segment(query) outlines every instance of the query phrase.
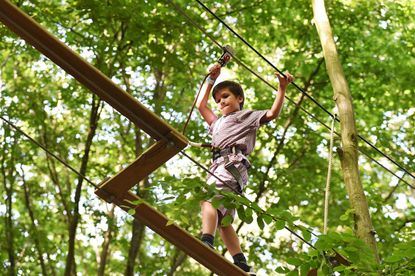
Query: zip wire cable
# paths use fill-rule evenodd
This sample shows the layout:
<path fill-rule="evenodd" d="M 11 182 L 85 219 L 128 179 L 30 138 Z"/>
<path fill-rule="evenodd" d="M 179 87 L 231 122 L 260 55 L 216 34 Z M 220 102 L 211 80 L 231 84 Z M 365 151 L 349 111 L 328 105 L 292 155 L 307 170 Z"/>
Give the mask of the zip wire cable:
<path fill-rule="evenodd" d="M 63 159 L 51 152 L 44 146 L 31 137 L 18 127 L 11 122 L 0 115 L 0 118 L 5 122 L 11 127 L 23 135 L 28 139 L 39 147 L 43 149 L 46 153 L 53 157 L 66 167 L 93 186 L 97 189 L 100 187 L 94 183 L 85 176 L 83 175 L 66 162 Z"/>
<path fill-rule="evenodd" d="M 210 34 L 202 27 L 190 17 L 188 16 L 186 12 L 181 9 L 181 7 L 176 4 L 171 0 L 165 0 L 169 4 L 174 7 L 176 11 L 186 18 L 192 25 L 198 29 L 205 35 L 215 44 L 220 48 L 223 49 L 223 46 Z M 366 156 L 372 161 L 387 171 L 413 189 L 415 189 L 415 187 L 402 178 L 382 164 L 360 148 L 357 149 Z M 275 90 L 279 90 L 276 88 L 257 73 L 251 69 L 241 61 L 235 56 L 231 54 L 233 59 L 240 65 L 249 71 L 266 84 L 271 88 Z M 330 127 L 328 126 L 314 115 L 302 107 L 300 105 L 300 109 L 308 115 L 317 121 L 325 127 L 330 130 Z M 377 151 L 390 160 L 400 168 L 407 172 L 407 170 L 398 164 L 379 150 L 373 145 L 367 142 L 372 148 L 376 148 Z M 286 95 L 285 96 L 286 99 L 293 104 L 296 103 Z M 335 121 L 340 121 L 337 117 Z M 335 132 L 337 136 L 341 135 Z M 363 137 L 362 140 L 367 141 Z M 330 116 L 333 117 L 333 116 L 330 112 Z"/>
<path fill-rule="evenodd" d="M 196 0 L 201 6 L 219 21 L 230 31 L 249 47 L 252 50 L 266 62 L 276 71 L 285 77 L 286 77 L 284 73 L 281 71 L 275 66 L 266 58 L 258 51 L 252 46 L 241 36 L 231 28 L 219 17 L 214 13 L 206 6 L 199 0 Z M 329 111 L 316 100 L 312 97 L 305 91 L 301 88 L 294 82 L 290 83 L 293 85 L 306 96 L 322 109 L 329 115 L 333 118 L 333 114 Z"/>
<path fill-rule="evenodd" d="M 20 133 L 28 139 L 33 143 L 44 150 L 48 154 L 53 157 L 66 167 L 86 181 L 97 189 L 101 188 L 96 184 L 83 175 L 75 169 L 61 158 L 47 149 L 46 147 L 38 142 L 14 124 L 0 115 L 0 118 L 5 122 L 11 127 Z M 198 162 L 182 151 L 179 152 L 186 157 L 198 166 L 216 178 L 224 184 L 233 190 L 231 185 L 229 185 Z M 311 247 L 315 249 L 315 247 L 309 242 L 292 230 L 285 226 L 286 229 L 298 238 Z M 248 200 L 248 199 L 236 190 L 234 190 L 238 194 Z M 160 133 L 156 133 L 162 137 L 164 137 Z M 274 221 L 277 219 L 273 217 Z"/>
<path fill-rule="evenodd" d="M 186 157 L 199 167 L 205 171 L 210 174 L 224 183 L 223 181 L 214 174 L 211 172 L 197 161 L 188 155 L 183 151 L 179 152 Z M 316 249 L 316 247 L 302 237 L 294 231 L 289 228 L 286 226 L 283 227 L 299 239 L 314 249 Z M 309 230 L 307 228 L 307 231 L 311 233 L 315 236 L 318 236 Z M 251 201 L 241 194 L 239 195 L 243 197 L 246 199 L 251 202 Z M 271 216 L 275 222 L 275 220 L 278 220 L 272 216 Z M 299 226 L 295 225 L 293 226 L 297 227 Z"/>
<path fill-rule="evenodd" d="M 199 0 L 196 0 L 200 5 L 221 23 L 230 31 L 236 36 L 246 45 L 251 49 L 267 63 L 275 70 L 284 76 L 286 76 L 282 72 L 260 53 L 249 43 L 241 36 L 228 25 L 205 5 Z M 404 167 L 398 163 L 386 154 L 380 150 L 361 135 L 357 134 L 358 137 L 375 150 L 404 171 L 413 178 L 415 179 L 415 175 L 411 173 Z M 293 82 L 292 84 L 301 92 L 303 93 L 311 100 L 331 117 L 334 115 L 329 111 L 316 100 L 312 97 L 296 84 Z M 340 120 L 336 117 L 336 121 L 340 122 Z"/>

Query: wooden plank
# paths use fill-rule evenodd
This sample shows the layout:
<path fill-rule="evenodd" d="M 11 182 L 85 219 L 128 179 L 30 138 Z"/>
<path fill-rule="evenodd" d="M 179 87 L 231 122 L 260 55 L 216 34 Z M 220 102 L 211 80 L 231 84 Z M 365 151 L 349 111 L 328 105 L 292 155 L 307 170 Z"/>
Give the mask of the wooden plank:
<path fill-rule="evenodd" d="M 137 100 L 115 84 L 107 77 L 97 69 L 82 58 L 30 17 L 23 12 L 9 1 L 5 0 L 0 0 L 0 20 L 10 29 L 25 40 L 63 69 L 122 114 L 155 139 L 159 140 L 169 133 L 174 131 L 178 136 L 182 135 L 149 110 Z M 182 138 L 176 141 L 187 140 Z"/>
<path fill-rule="evenodd" d="M 0 0 L 0 20 L 9 28 L 29 43 L 109 104 L 155 139 L 160 141 L 151 148 L 146 155 L 132 164 L 113 178 L 118 180 L 113 182 L 119 184 L 121 188 L 111 185 L 105 185 L 111 181 L 104 182 L 104 186 L 96 191 L 97 195 L 120 206 L 133 206 L 124 200 L 130 201 L 139 200 L 137 196 L 127 191 L 132 182 L 136 183 L 144 174 L 155 169 L 165 162 L 160 161 L 170 158 L 187 145 L 187 139 L 115 84 L 97 69 L 88 63 L 68 47 L 44 29 L 36 22 L 8 1 Z M 168 219 L 145 202 L 136 207 L 135 218 L 141 221 L 163 237 L 215 273 L 219 275 L 247 275 L 237 267 L 179 227 L 175 225 L 166 226 Z M 137 174 L 133 171 L 139 167 L 144 171 Z M 129 208 L 123 207 L 126 211 Z M 151 164 L 152 159 L 155 163 Z"/>
<path fill-rule="evenodd" d="M 164 140 L 160 140 L 149 148 L 127 167 L 108 180 L 102 183 L 99 190 L 105 190 L 105 194 L 110 194 L 115 197 L 122 199 L 129 190 L 141 180 L 167 161 L 172 157 L 177 154 L 179 150 L 170 143 Z"/>
<path fill-rule="evenodd" d="M 135 209 L 134 217 L 146 225 L 165 239 L 176 246 L 197 261 L 213 272 L 219 275 L 233 275 L 238 276 L 247 274 L 233 264 L 227 259 L 205 245 L 199 240 L 180 227 L 174 224 L 167 226 L 168 218 L 146 203 L 144 202 L 136 206 L 130 203 L 141 199 L 139 197 L 128 191 L 125 195 L 125 199 L 113 198 L 111 202 L 117 205 L 126 211 L 130 210 L 131 208 Z M 103 190 L 99 189 L 97 195 L 108 201 L 108 195 L 103 195 Z"/>

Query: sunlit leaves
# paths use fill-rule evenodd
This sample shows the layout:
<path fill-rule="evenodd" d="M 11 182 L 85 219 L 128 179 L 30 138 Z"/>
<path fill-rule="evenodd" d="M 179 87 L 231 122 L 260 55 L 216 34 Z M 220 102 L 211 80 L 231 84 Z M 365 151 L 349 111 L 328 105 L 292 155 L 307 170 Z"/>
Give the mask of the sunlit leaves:
<path fill-rule="evenodd" d="M 241 243 L 255 266 L 262 268 L 269 274 L 276 272 L 305 275 L 309 268 L 319 268 L 324 262 L 320 252 L 309 249 L 293 235 L 285 234 L 285 227 L 290 228 L 320 249 L 329 250 L 333 246 L 355 263 L 354 269 L 369 269 L 370 265 L 362 244 L 351 236 L 329 236 L 345 232 L 352 223 L 353 212 L 347 198 L 338 161 L 334 159 L 329 216 L 329 235 L 315 241 L 314 235 L 322 225 L 323 212 L 322 201 L 327 169 L 327 130 L 301 110 L 295 115 L 295 106 L 287 100 L 279 119 L 259 129 L 256 149 L 249 158 L 253 166 L 249 171 L 250 179 L 245 192 L 246 198 L 228 194 L 216 199 L 215 186 L 205 186 L 206 172 L 180 161 L 175 163 L 177 170 L 161 168 L 152 174 L 146 187 L 141 183 L 137 193 L 146 194 L 146 201 L 168 216 L 168 224 L 178 224 L 196 236 L 200 230 L 199 201 L 212 199 L 213 204 L 236 208 L 238 220 L 250 225 L 242 227 Z M 221 50 L 163 1 L 94 1 L 17 1 L 26 12 L 151 109 L 168 120 L 177 129 L 181 128 L 207 66 L 218 58 Z M 359 133 L 414 172 L 413 85 L 414 60 L 413 56 L 414 8 L 408 1 L 339 1 L 327 3 L 344 68 L 352 93 Z M 1 68 L 0 99 L 2 111 L 50 149 L 79 169 L 87 131 L 91 94 L 74 80 L 5 28 L 1 26 L 0 57 Z M 334 105 L 331 90 L 323 64 L 318 68 L 321 58 L 321 47 L 313 24 L 310 1 L 215 1 L 205 0 L 205 4 L 212 8 L 280 69 L 289 71 L 295 75 L 297 83 L 324 106 L 330 110 Z M 1 125 L 2 160 L 8 170 L 14 170 L 13 162 L 22 163 L 31 190 L 30 194 L 42 248 L 49 254 L 49 274 L 61 274 L 67 246 L 67 206 L 71 206 L 77 176 L 45 155 L 38 148 Z M 413 270 L 413 243 L 413 224 L 412 191 L 364 156 L 360 168 L 379 241 L 379 250 L 385 261 L 382 268 L 385 274 L 395 275 Z M 116 173 L 131 162 L 138 152 L 153 142 L 124 118 L 105 105 L 91 152 L 86 175 L 96 182 Z M 107 225 L 106 204 L 97 199 L 91 187 L 82 191 L 82 216 L 77 245 L 78 274 L 96 275 L 96 260 Z M 16 245 L 21 273 L 40 273 L 39 265 L 33 257 L 34 240 L 27 230 L 30 226 L 20 182 L 22 177 L 19 173 L 16 180 L 6 176 L 7 185 L 14 184 L 13 205 L 14 215 L 21 214 L 14 222 Z M 274 83 L 271 68 L 194 2 L 176 0 L 193 18 L 222 43 L 231 44 L 240 58 Z M 172 246 L 150 231 L 144 231 L 137 272 L 144 275 L 168 274 L 176 252 Z M 117 208 L 113 238 L 110 249 L 113 253 L 107 265 L 107 274 L 123 274 L 130 244 L 132 219 Z M 236 63 L 230 63 L 228 67 L 247 92 L 246 108 L 267 109 L 272 103 L 276 93 Z M 206 125 L 195 112 L 187 132 L 191 140 L 207 142 Z M 178 269 L 177 274 L 201 275 L 209 273 L 187 260 Z M 328 124 L 330 118 L 306 98 L 300 106 Z M 210 151 L 192 148 L 187 151 L 207 167 L 210 162 Z M 287 95 L 296 102 L 300 99 L 301 92 L 290 86 Z M 365 147 L 370 155 L 383 162 L 377 153 Z M 391 164 L 386 165 L 399 175 L 403 174 Z M 9 257 L 1 246 L 1 260 Z M 349 268 L 337 267 L 344 273 L 352 273 Z M 168 261 L 159 263 L 161 253 Z M 4 233 L 4 225 L 0 224 L 0 233 Z M 289 124 L 286 135 L 282 141 L 285 128 Z M 5 199 L 3 184 L 0 190 Z"/>

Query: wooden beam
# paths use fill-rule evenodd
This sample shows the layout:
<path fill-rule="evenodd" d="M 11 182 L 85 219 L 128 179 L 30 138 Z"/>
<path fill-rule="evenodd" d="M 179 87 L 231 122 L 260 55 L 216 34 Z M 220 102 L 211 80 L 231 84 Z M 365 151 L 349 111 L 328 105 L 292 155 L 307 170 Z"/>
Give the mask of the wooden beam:
<path fill-rule="evenodd" d="M 0 0 L 0 20 L 10 29 L 46 56 L 98 96 L 130 120 L 156 140 L 160 140 L 166 135 L 173 131 L 177 137 L 182 135 L 149 110 L 133 97 L 111 81 L 111 80 L 97 69 L 82 58 L 30 17 L 23 12 L 8 0 Z M 187 140 L 183 137 L 177 141 Z"/>
<path fill-rule="evenodd" d="M 152 171 L 173 156 L 187 145 L 187 139 L 114 83 L 97 69 L 88 63 L 58 39 L 48 32 L 31 18 L 7 0 L 0 0 L 0 20 L 9 28 L 45 55 L 80 82 L 159 142 L 154 145 L 127 168 L 102 185 L 95 193 L 99 196 L 114 203 L 125 210 L 135 207 L 134 217 L 142 222 L 173 244 L 218 275 L 247 275 L 243 271 L 181 228 L 173 224 L 167 226 L 168 219 L 162 214 L 146 203 L 142 203 L 136 206 L 130 203 L 141 199 L 127 190 L 141 178 Z"/>
<path fill-rule="evenodd" d="M 125 193 L 141 180 L 178 153 L 178 149 L 171 143 L 164 140 L 160 140 L 149 148 L 127 167 L 111 178 L 101 184 L 100 189 L 98 189 L 96 193 L 102 197 L 102 195 L 110 195 L 122 199 L 125 197 Z"/>
<path fill-rule="evenodd" d="M 135 209 L 134 217 L 146 225 L 165 239 L 176 246 L 197 261 L 213 272 L 219 275 L 233 275 L 238 276 L 247 274 L 224 257 L 204 244 L 199 240 L 180 227 L 174 224 L 166 225 L 169 221 L 167 217 L 162 214 L 148 204 L 144 202 L 137 196 L 130 192 L 127 192 L 124 199 L 116 198 L 108 198 L 100 188 L 96 193 L 99 196 L 108 201 L 117 205 L 126 211 L 133 209 Z M 131 203 L 135 201 L 143 202 L 137 205 Z"/>

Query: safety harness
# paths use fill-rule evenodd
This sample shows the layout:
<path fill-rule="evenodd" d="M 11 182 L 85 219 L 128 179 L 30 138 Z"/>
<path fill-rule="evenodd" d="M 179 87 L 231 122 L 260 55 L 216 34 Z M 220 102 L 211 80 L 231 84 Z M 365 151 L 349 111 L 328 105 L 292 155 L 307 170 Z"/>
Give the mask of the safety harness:
<path fill-rule="evenodd" d="M 232 175 L 237 182 L 238 184 L 238 193 L 242 194 L 242 188 L 244 184 L 242 178 L 241 174 L 234 164 L 234 162 L 230 161 L 229 156 L 231 154 L 236 154 L 241 153 L 245 155 L 244 151 L 234 146 L 222 149 L 213 149 L 212 152 L 212 157 L 213 161 L 217 160 L 218 158 L 223 157 L 224 159 L 224 166 L 227 171 Z M 248 162 L 244 159 L 242 163 L 248 170 L 249 166 Z"/>

